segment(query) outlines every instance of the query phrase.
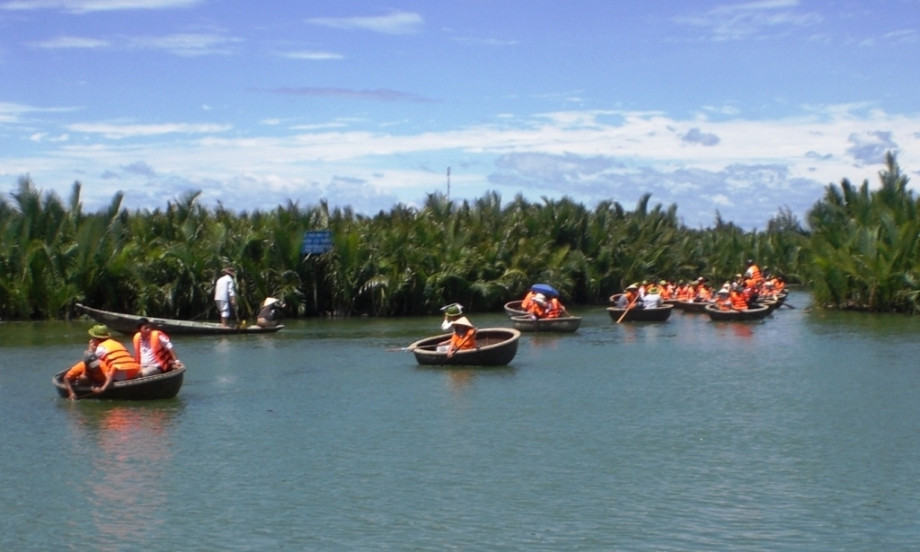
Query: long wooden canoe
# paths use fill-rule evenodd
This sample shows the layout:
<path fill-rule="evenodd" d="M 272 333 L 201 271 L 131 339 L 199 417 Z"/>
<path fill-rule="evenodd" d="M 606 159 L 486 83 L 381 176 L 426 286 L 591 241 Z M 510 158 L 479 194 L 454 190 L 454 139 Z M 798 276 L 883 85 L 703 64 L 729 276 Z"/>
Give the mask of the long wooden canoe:
<path fill-rule="evenodd" d="M 476 331 L 476 348 L 457 351 L 452 357 L 448 357 L 446 352 L 437 350 L 439 343 L 449 340 L 451 336 L 449 333 L 430 337 L 412 343 L 407 349 L 413 352 L 418 363 L 423 365 L 468 366 L 501 366 L 509 364 L 516 354 L 521 333 L 517 329 L 507 328 L 484 328 Z"/>
<path fill-rule="evenodd" d="M 514 328 L 523 332 L 577 332 L 583 317 L 574 316 L 553 318 L 540 318 L 534 319 L 529 315 L 511 317 L 512 323 Z"/>
<path fill-rule="evenodd" d="M 623 315 L 622 321 L 638 321 L 661 322 L 666 321 L 669 317 L 675 306 L 667 303 L 660 306 L 652 308 L 637 308 L 635 307 L 628 309 L 624 317 L 623 314 L 627 309 L 616 307 L 606 307 L 611 318 L 615 321 L 620 321 Z"/>
<path fill-rule="evenodd" d="M 764 319 L 772 310 L 770 306 L 764 305 L 755 306 L 742 310 L 722 310 L 717 306 L 713 304 L 706 307 L 705 312 L 709 315 L 711 320 L 716 321 L 748 321 Z"/>
<path fill-rule="evenodd" d="M 186 368 L 184 366 L 164 373 L 129 380 L 113 382 L 110 387 L 100 394 L 93 394 L 89 388 L 75 386 L 74 390 L 78 398 L 85 399 L 140 400 L 153 400 L 170 399 L 177 395 L 182 385 Z M 67 370 L 65 370 L 53 375 L 52 382 L 61 398 L 68 398 L 68 393 L 63 381 L 63 377 Z"/>
<path fill-rule="evenodd" d="M 163 330 L 169 335 L 222 335 L 267 333 L 276 332 L 283 328 L 283 325 L 265 328 L 254 325 L 245 327 L 235 326 L 225 327 L 218 323 L 179 320 L 153 317 L 147 317 L 153 328 Z M 99 323 L 104 324 L 114 331 L 127 335 L 133 335 L 137 330 L 138 320 L 143 317 L 138 315 L 119 313 L 92 308 L 78 303 L 76 307 Z"/>

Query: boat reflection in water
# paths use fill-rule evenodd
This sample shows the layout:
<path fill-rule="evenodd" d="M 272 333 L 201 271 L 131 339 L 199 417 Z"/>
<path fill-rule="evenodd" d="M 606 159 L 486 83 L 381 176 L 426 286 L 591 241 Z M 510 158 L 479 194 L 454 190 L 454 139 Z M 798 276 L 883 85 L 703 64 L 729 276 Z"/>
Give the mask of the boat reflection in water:
<path fill-rule="evenodd" d="M 126 542 L 155 542 L 157 534 L 170 517 L 167 478 L 173 458 L 170 431 L 182 407 L 181 401 L 170 401 L 168 406 L 150 403 L 124 403 L 108 402 L 68 403 L 74 453 L 69 461 L 83 464 L 85 477 L 78 480 L 70 480 L 68 484 L 78 487 L 80 494 L 88 498 L 87 511 L 78 506 L 70 519 L 73 524 L 92 520 L 93 530 L 87 532 L 87 539 L 97 539 L 92 548 L 99 550 L 115 549 Z"/>

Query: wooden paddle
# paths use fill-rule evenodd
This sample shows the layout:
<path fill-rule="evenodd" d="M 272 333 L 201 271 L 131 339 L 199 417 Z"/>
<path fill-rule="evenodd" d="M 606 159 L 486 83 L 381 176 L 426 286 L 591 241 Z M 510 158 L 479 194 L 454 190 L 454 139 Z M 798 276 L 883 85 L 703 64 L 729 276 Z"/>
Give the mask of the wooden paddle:
<path fill-rule="evenodd" d="M 618 325 L 625 317 L 628 312 L 635 304 L 638 299 L 638 294 L 635 299 L 629 303 L 623 313 L 617 321 Z"/>

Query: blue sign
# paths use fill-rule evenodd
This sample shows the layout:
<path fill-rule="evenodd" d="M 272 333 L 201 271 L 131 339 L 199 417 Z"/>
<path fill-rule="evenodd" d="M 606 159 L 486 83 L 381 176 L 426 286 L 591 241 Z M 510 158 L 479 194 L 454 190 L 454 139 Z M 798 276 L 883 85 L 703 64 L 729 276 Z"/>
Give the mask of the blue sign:
<path fill-rule="evenodd" d="M 333 249 L 332 232 L 328 230 L 310 231 L 305 232 L 301 248 L 301 254 L 320 254 L 328 252 Z"/>

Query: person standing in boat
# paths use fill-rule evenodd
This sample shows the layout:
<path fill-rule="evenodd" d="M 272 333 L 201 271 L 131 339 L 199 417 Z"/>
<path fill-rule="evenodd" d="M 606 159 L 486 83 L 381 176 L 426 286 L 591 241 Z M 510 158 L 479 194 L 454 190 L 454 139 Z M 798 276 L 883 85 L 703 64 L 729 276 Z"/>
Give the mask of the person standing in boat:
<path fill-rule="evenodd" d="M 264 328 L 276 327 L 279 323 L 281 316 L 281 310 L 284 306 L 283 302 L 273 297 L 269 297 L 264 300 L 261 308 L 257 316 L 257 326 Z"/>
<path fill-rule="evenodd" d="M 141 370 L 140 364 L 135 361 L 124 345 L 113 339 L 107 326 L 98 324 L 89 329 L 90 340 L 88 348 L 83 359 L 68 370 L 63 377 L 63 382 L 67 390 L 69 399 L 77 399 L 73 385 L 89 386 L 91 392 L 96 394 L 104 392 L 116 381 L 123 381 L 139 377 Z"/>
<path fill-rule="evenodd" d="M 215 293 L 214 297 L 216 306 L 221 318 L 221 325 L 228 328 L 231 309 L 236 309 L 236 297 L 234 277 L 235 273 L 234 269 L 230 267 L 226 267 L 222 270 L 222 274 L 215 283 Z"/>
<path fill-rule="evenodd" d="M 178 358 L 173 345 L 165 332 L 153 329 L 148 319 L 143 317 L 138 320 L 138 329 L 133 338 L 134 360 L 141 365 L 141 376 L 148 376 L 166 372 L 184 366 Z"/>

